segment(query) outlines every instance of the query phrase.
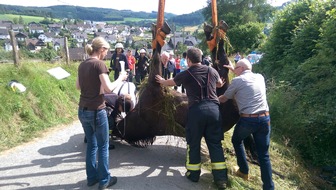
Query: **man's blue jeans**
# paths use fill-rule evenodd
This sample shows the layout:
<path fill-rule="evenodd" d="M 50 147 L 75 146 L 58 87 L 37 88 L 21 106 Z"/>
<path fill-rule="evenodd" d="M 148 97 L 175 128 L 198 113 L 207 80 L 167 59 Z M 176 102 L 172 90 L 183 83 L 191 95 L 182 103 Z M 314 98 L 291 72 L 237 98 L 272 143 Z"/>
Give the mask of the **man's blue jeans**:
<path fill-rule="evenodd" d="M 263 190 L 274 190 L 274 184 L 272 180 L 272 174 L 271 161 L 270 163 L 268 148 L 269 150 L 271 128 L 270 121 L 270 116 L 264 116 L 262 117 L 241 117 L 235 127 L 234 132 L 232 137 L 232 141 L 235 151 L 237 159 L 237 163 L 241 172 L 248 175 L 249 169 L 244 149 L 243 140 L 251 134 L 253 135 L 257 150 L 261 173 L 261 177 L 263 182 Z"/>
<path fill-rule="evenodd" d="M 109 167 L 109 154 L 108 150 L 109 146 L 109 130 L 108 119 L 107 114 L 105 109 L 94 111 L 86 110 L 79 108 L 78 111 L 78 116 L 84 130 L 87 141 L 86 160 L 86 166 L 87 182 L 90 183 L 98 180 L 100 183 L 100 185 L 104 185 L 108 182 L 110 178 Z M 97 149 L 98 151 L 98 166 L 97 163 Z"/>

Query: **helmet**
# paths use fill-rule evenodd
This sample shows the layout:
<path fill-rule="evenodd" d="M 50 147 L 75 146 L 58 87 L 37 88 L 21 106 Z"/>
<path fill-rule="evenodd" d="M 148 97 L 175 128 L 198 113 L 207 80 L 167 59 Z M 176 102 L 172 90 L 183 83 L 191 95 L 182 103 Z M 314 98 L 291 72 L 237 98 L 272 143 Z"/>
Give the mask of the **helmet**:
<path fill-rule="evenodd" d="M 146 50 L 145 49 L 141 49 L 140 51 L 140 55 L 142 53 L 146 53 Z"/>
<path fill-rule="evenodd" d="M 118 43 L 115 45 L 115 49 L 119 48 L 124 49 L 123 45 L 124 44 Z"/>

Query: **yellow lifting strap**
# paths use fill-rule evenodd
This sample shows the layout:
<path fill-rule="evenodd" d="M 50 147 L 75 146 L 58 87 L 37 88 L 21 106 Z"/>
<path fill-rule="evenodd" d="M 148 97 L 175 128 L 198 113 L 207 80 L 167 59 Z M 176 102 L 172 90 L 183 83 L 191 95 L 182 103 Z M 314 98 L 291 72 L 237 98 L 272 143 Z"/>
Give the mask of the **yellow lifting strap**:
<path fill-rule="evenodd" d="M 227 162 L 213 162 L 215 163 L 211 163 L 212 169 L 213 170 L 219 170 L 226 169 L 227 168 L 226 163 Z"/>

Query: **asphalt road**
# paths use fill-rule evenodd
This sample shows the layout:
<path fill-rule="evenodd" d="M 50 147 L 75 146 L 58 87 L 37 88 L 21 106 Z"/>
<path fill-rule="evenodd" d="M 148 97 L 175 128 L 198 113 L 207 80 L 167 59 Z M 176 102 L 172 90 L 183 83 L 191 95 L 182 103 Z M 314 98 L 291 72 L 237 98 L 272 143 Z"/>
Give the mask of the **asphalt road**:
<path fill-rule="evenodd" d="M 90 188 L 86 186 L 85 161 L 85 145 L 83 141 L 84 136 L 82 127 L 78 121 L 71 125 L 59 127 L 47 133 L 41 138 L 35 139 L 31 142 L 25 144 L 4 152 L 0 153 L 0 189 L 32 189 L 36 190 L 75 189 L 98 189 L 98 184 Z M 118 183 L 110 188 L 112 189 L 139 190 L 145 189 L 148 190 L 167 189 L 171 190 L 178 189 L 195 190 L 216 189 L 212 182 L 212 175 L 207 170 L 202 170 L 201 178 L 198 183 L 194 183 L 187 180 L 184 176 L 186 170 L 184 166 L 185 162 L 186 145 L 184 139 L 171 136 L 162 136 L 157 138 L 153 145 L 146 148 L 139 148 L 133 147 L 123 141 L 114 141 L 116 148 L 110 151 L 110 174 L 118 177 Z"/>

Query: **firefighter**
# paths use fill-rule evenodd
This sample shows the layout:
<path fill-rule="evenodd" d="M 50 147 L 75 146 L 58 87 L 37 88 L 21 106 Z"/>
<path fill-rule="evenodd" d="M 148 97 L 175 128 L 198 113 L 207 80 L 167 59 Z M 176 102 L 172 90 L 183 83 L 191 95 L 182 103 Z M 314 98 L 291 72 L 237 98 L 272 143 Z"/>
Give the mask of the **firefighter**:
<path fill-rule="evenodd" d="M 119 78 L 119 74 L 121 71 L 123 67 L 125 69 L 125 71 L 129 71 L 129 65 L 128 60 L 125 54 L 124 53 L 124 47 L 122 43 L 118 43 L 115 45 L 115 49 L 113 54 L 111 58 L 110 65 L 110 70 L 113 70 L 114 72 L 114 80 L 117 80 L 118 76 Z"/>
<path fill-rule="evenodd" d="M 140 55 L 136 60 L 135 70 L 136 76 L 136 83 L 139 84 L 144 80 L 147 74 L 147 70 L 149 65 L 149 60 L 147 56 L 146 55 L 146 51 L 145 49 L 141 49 L 140 51 Z"/>
<path fill-rule="evenodd" d="M 209 150 L 214 181 L 218 189 L 225 189 L 228 181 L 227 170 L 223 151 L 221 141 L 223 138 L 223 131 L 221 125 L 221 114 L 219 110 L 219 101 L 216 92 L 216 88 L 222 87 L 224 83 L 219 76 L 217 71 L 211 67 L 201 64 L 201 51 L 197 48 L 191 48 L 187 50 L 187 63 L 189 67 L 186 71 L 177 74 L 174 78 L 166 80 L 159 75 L 156 75 L 157 82 L 164 86 L 170 86 L 181 85 L 185 86 L 188 99 L 188 104 L 189 108 L 188 112 L 186 128 L 187 152 L 186 167 L 187 171 L 186 175 L 189 180 L 193 182 L 198 182 L 200 177 L 201 169 L 201 158 L 200 154 L 201 142 L 202 137 L 204 137 Z"/>

